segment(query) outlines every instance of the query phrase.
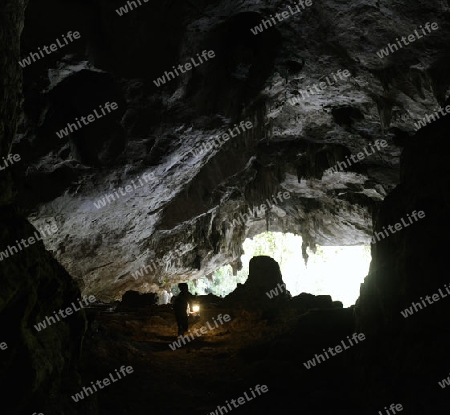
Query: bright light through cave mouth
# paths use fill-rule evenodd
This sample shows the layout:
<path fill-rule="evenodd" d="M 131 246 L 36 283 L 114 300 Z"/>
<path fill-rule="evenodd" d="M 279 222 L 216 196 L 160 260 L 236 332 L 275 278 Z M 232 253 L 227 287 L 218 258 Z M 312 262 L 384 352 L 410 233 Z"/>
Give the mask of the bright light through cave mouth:
<path fill-rule="evenodd" d="M 371 258 L 370 246 L 318 246 L 315 253 L 307 249 L 309 257 L 306 267 L 301 253 L 302 237 L 290 233 L 266 232 L 245 240 L 243 246 L 245 254 L 241 258 L 243 268 L 233 277 L 232 268 L 228 265 L 217 270 L 211 279 L 204 278 L 190 282 L 190 291 L 199 295 L 210 294 L 224 296 L 230 293 L 237 287 L 237 283 L 244 283 L 248 276 L 248 268 L 250 259 L 254 256 L 267 255 L 276 260 L 280 266 L 283 279 L 291 295 L 295 296 L 303 292 L 318 295 L 331 295 L 333 301 L 341 301 L 344 307 L 348 307 L 354 304 L 359 295 L 360 286 L 368 272 Z"/>

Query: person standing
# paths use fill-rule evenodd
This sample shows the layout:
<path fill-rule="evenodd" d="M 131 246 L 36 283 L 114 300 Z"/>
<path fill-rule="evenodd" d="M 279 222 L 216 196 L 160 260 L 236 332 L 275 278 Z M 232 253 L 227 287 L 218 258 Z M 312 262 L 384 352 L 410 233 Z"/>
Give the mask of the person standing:
<path fill-rule="evenodd" d="M 188 329 L 188 311 L 187 313 L 188 305 L 192 310 L 192 301 L 195 297 L 189 292 L 187 283 L 179 283 L 178 286 L 180 290 L 179 295 L 174 298 L 173 302 L 173 306 L 178 327 L 178 336 L 183 336 Z"/>

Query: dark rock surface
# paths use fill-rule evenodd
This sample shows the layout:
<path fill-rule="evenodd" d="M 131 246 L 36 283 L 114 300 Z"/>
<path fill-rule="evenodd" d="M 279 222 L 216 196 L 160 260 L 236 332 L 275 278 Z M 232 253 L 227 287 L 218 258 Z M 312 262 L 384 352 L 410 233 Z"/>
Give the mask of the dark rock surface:
<path fill-rule="evenodd" d="M 123 296 L 121 301 L 119 305 L 119 309 L 129 308 L 144 307 L 149 307 L 156 304 L 158 298 L 156 294 L 152 293 L 145 294 L 141 294 L 135 291 L 127 291 Z"/>
<path fill-rule="evenodd" d="M 81 285 L 84 293 L 92 293 L 104 301 L 118 300 L 126 290 L 159 291 L 161 280 L 181 281 L 210 274 L 219 266 L 240 260 L 242 240 L 266 229 L 301 233 L 307 246 L 368 244 L 371 236 L 371 219 L 383 199 L 397 185 L 400 151 L 414 134 L 414 124 L 430 109 L 443 102 L 445 60 L 442 40 L 448 36 L 448 28 L 440 12 L 447 13 L 446 5 L 426 10 L 421 19 L 439 22 L 439 34 L 435 33 L 381 60 L 375 53 L 396 37 L 414 30 L 414 9 L 422 10 L 419 2 L 403 7 L 377 2 L 372 5 L 358 2 L 348 7 L 335 2 L 318 3 L 255 36 L 251 31 L 267 14 L 286 9 L 288 5 L 278 1 L 268 6 L 258 2 L 169 5 L 145 4 L 119 18 L 113 5 L 80 6 L 70 17 L 64 12 L 61 27 L 51 28 L 55 39 L 63 26 L 78 27 L 82 37 L 74 44 L 71 56 L 51 55 L 47 64 L 52 68 L 50 77 L 40 61 L 25 69 L 25 115 L 14 148 L 28 154 L 27 167 L 18 175 L 19 201 L 25 206 L 38 208 L 38 215 L 55 216 L 61 231 L 47 242 L 48 247 Z M 101 103 L 115 100 L 119 105 L 118 111 L 61 141 L 55 133 L 62 126 Z M 213 50 L 216 57 L 157 88 L 154 81 L 177 63 L 183 63 L 205 50 Z M 155 174 L 153 180 L 97 210 L 93 203 L 140 178 L 144 172 Z M 37 23 L 31 12 L 27 13 L 28 28 L 22 39 L 24 52 L 37 45 L 31 34 Z M 251 122 L 253 127 L 225 141 L 216 139 L 241 122 Z M 159 258 L 161 264 L 137 283 L 130 274 Z M 364 158 L 334 173 L 328 169 L 362 151 Z M 302 93 L 328 77 L 334 83 L 304 99 Z M 238 225 L 234 221 L 265 204 L 271 205 L 268 214 L 257 212 Z M 95 26 L 88 19 L 76 26 L 77 16 L 82 13 L 103 23 Z M 83 247 L 95 261 L 79 261 L 78 248 Z M 170 36 L 158 36 L 169 23 L 174 28 Z M 46 183 L 44 192 L 33 191 L 37 183 Z M 275 199 L 280 192 L 289 192 L 289 198 Z M 379 140 L 386 140 L 386 147 L 375 148 Z M 351 73 L 349 77 L 340 78 L 337 71 Z M 392 24 L 391 13 L 396 14 L 397 24 Z M 191 150 L 204 148 L 196 156 Z M 41 41 L 50 39 L 50 32 Z"/>
<path fill-rule="evenodd" d="M 446 355 L 450 342 L 447 319 L 450 303 L 445 297 L 406 318 L 400 312 L 446 287 L 446 240 L 450 202 L 449 122 L 445 115 L 418 130 L 414 124 L 449 104 L 449 3 L 441 0 L 318 2 L 256 35 L 250 31 L 263 20 L 298 3 L 260 0 L 146 2 L 120 17 L 115 10 L 125 4 L 122 0 L 104 1 L 3 0 L 0 5 L 0 168 L 8 154 L 20 154 L 21 161 L 0 171 L 0 255 L 14 242 L 30 235 L 43 219 L 56 222 L 58 231 L 9 258 L 0 257 L 0 319 L 6 350 L 0 350 L 0 384 L 7 413 L 81 414 L 210 413 L 229 398 L 241 396 L 249 387 L 266 382 L 271 393 L 236 411 L 291 413 L 375 414 L 392 403 L 402 403 L 405 415 L 448 413 L 448 392 L 437 383 L 448 376 L 450 362 Z M 283 282 L 272 259 L 253 260 L 250 282 L 224 299 L 203 297 L 201 319 L 191 326 L 198 329 L 220 313 L 230 313 L 232 321 L 178 351 L 169 350 L 176 329 L 170 305 L 115 312 L 111 304 L 130 291 L 151 296 L 179 282 L 209 276 L 224 264 L 239 265 L 244 240 L 266 230 L 297 233 L 304 238 L 299 256 L 318 245 L 369 245 L 374 232 L 383 232 L 414 211 L 424 210 L 426 217 L 372 244 L 372 262 L 356 306 L 347 309 L 327 296 L 267 297 L 266 292 Z M 90 327 L 83 343 L 86 321 L 84 310 L 37 333 L 33 325 L 84 294 L 94 294 L 101 302 L 88 312 Z M 75 404 L 69 396 L 127 362 L 136 368 L 135 376 Z M 303 362 L 356 332 L 366 335 L 364 342 L 310 369 Z M 119 109 L 61 139 L 56 132 L 107 102 L 116 102 Z M 22 68 L 18 61 L 65 34 L 78 30 L 82 38 Z M 211 49 L 216 57 L 157 87 L 154 81 L 174 66 Z M 382 58 L 376 53 L 429 22 L 437 23 L 439 28 Z M 333 172 L 332 168 L 361 152 L 363 158 Z M 235 125 L 241 129 L 234 137 L 222 138 Z M 337 78 L 338 70 L 350 76 Z"/>
<path fill-rule="evenodd" d="M 375 225 L 375 231 L 381 232 L 384 226 L 398 222 L 398 218 L 403 218 L 408 227 L 397 233 L 372 245 L 372 260 L 369 273 L 361 287 L 361 294 L 356 306 L 358 328 L 374 338 L 368 353 L 360 358 L 363 367 L 367 361 L 378 360 L 384 362 L 381 368 L 371 371 L 363 370 L 365 378 L 370 380 L 371 390 L 375 384 L 380 396 L 389 399 L 393 391 L 419 413 L 432 413 L 441 411 L 450 402 L 436 382 L 447 377 L 450 363 L 445 351 L 450 342 L 450 335 L 447 318 L 449 307 L 448 299 L 440 295 L 440 289 L 444 296 L 449 294 L 445 287 L 449 284 L 447 268 L 447 234 L 450 229 L 448 218 L 450 190 L 449 184 L 450 146 L 448 135 L 450 119 L 444 118 L 422 129 L 405 149 L 401 169 L 401 183 L 384 201 Z M 417 304 L 413 314 L 405 318 L 400 312 L 412 306 L 413 302 Z M 425 215 L 422 219 L 409 221 L 413 211 L 423 211 Z M 388 376 L 395 388 L 383 381 Z M 371 395 L 372 391 L 365 389 L 364 394 Z M 424 394 L 431 398 L 423 399 Z"/>
<path fill-rule="evenodd" d="M 278 262 L 267 256 L 258 256 L 251 259 L 249 265 L 249 274 L 247 279 L 244 284 L 239 284 L 235 290 L 224 298 L 223 304 L 241 307 L 248 309 L 255 308 L 280 307 L 280 303 L 292 297 L 284 284 Z"/>
<path fill-rule="evenodd" d="M 219 306 L 203 301 L 200 319 L 190 319 L 189 329 L 192 334 L 209 325 L 214 328 L 173 350 L 169 347 L 176 340 L 177 326 L 170 305 L 117 313 L 100 313 L 93 315 L 86 341 L 85 372 L 93 378 L 100 378 L 127 360 L 137 371 L 120 388 L 112 386 L 99 396 L 99 405 L 107 413 L 146 413 L 149 401 L 155 413 L 209 414 L 217 409 L 217 405 L 238 397 L 256 385 L 267 384 L 270 393 L 235 409 L 236 413 L 256 413 L 286 410 L 301 405 L 303 409 L 320 413 L 359 414 L 364 406 L 353 393 L 354 381 L 352 369 L 353 350 L 350 357 L 342 355 L 308 371 L 302 365 L 324 347 L 335 345 L 353 333 L 354 317 L 351 309 L 339 310 L 326 308 L 303 296 L 304 300 L 287 301 L 280 307 L 281 313 L 275 317 L 267 315 L 264 303 L 259 307 L 248 302 L 237 307 L 224 301 Z M 215 328 L 213 321 L 221 314 L 230 316 L 230 321 Z M 145 404 L 140 395 L 146 396 Z M 299 313 L 298 308 L 306 310 Z"/>
<path fill-rule="evenodd" d="M 15 414 L 32 413 L 41 410 L 50 413 L 78 414 L 60 393 L 80 386 L 81 379 L 77 370 L 86 323 L 83 312 L 70 318 L 68 322 L 59 322 L 39 332 L 33 326 L 77 299 L 80 294 L 79 288 L 64 268 L 46 251 L 42 241 L 29 242 L 28 248 L 17 248 L 17 240 L 32 238 L 36 230 L 27 220 L 22 210 L 13 205 L 13 195 L 17 192 L 11 179 L 12 168 L 5 167 L 3 157 L 0 175 L 0 239 L 1 243 L 0 280 L 0 342 L 6 345 L 0 352 L 0 388 L 2 392 L 2 413 Z M 5 0 L 0 5 L 0 43 L 2 47 L 2 56 L 0 63 L 0 153 L 4 157 L 10 154 L 12 144 L 20 114 L 22 75 L 17 63 L 20 47 L 20 37 L 23 26 L 25 5 L 23 1 Z M 95 401 L 80 404 L 79 410 L 89 412 L 95 407 Z"/>

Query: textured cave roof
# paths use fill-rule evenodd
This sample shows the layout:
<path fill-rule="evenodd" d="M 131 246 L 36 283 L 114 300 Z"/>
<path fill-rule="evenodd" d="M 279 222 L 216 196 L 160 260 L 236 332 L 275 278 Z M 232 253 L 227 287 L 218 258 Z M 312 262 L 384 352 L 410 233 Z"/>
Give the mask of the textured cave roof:
<path fill-rule="evenodd" d="M 239 261 L 244 238 L 267 230 L 300 233 L 307 245 L 368 245 L 372 234 L 372 215 L 380 203 L 399 182 L 399 161 L 403 145 L 415 135 L 414 123 L 435 110 L 448 98 L 448 69 L 449 6 L 442 1 L 412 2 L 359 1 L 344 3 L 337 1 L 315 2 L 310 8 L 255 36 L 249 31 L 264 17 L 287 8 L 288 2 L 255 0 L 205 3 L 186 3 L 178 9 L 168 4 L 147 4 L 118 20 L 111 5 L 88 6 L 63 14 L 62 21 L 72 29 L 78 13 L 100 17 L 94 31 L 86 22 L 78 49 L 53 56 L 49 71 L 38 63 L 24 71 L 25 113 L 12 150 L 24 156 L 17 199 L 28 211 L 32 223 L 46 217 L 54 217 L 60 230 L 44 241 L 47 248 L 81 285 L 84 291 L 106 301 L 117 299 L 127 290 L 156 291 L 170 284 L 211 274 L 222 265 Z M 99 103 L 118 101 L 118 113 L 62 141 L 54 133 L 76 116 L 89 114 Z M 204 50 L 215 50 L 216 58 L 157 89 L 152 81 L 175 64 L 184 62 Z M 437 22 L 440 29 L 381 60 L 375 52 L 427 22 Z M 30 50 L 60 35 L 60 26 L 41 35 L 36 32 L 39 22 L 29 7 L 21 49 Z M 292 196 L 273 208 L 269 216 L 250 217 L 245 226 L 233 226 L 233 219 L 281 191 Z M 190 152 L 197 144 L 210 142 L 240 120 L 250 120 L 254 128 L 195 156 Z M 93 202 L 148 172 L 156 179 L 98 210 Z M 351 77 L 293 105 L 289 100 L 339 70 L 349 70 Z M 341 172 L 333 173 L 326 169 L 376 142 L 385 139 L 389 145 Z M 156 268 L 137 280 L 130 273 L 155 262 Z"/>

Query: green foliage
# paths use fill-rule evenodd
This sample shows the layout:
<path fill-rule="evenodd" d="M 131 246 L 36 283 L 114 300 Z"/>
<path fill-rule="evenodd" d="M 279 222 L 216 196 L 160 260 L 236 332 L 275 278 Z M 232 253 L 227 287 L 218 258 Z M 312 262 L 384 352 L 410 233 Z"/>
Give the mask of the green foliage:
<path fill-rule="evenodd" d="M 309 292 L 315 294 L 334 294 L 348 306 L 357 298 L 360 282 L 351 276 L 356 272 L 360 273 L 362 280 L 366 274 L 371 257 L 370 246 L 361 247 L 317 246 L 314 254 L 308 248 L 309 260 L 307 269 L 302 257 L 302 239 L 298 235 L 268 232 L 264 232 L 246 240 L 243 245 L 244 253 L 241 258 L 243 267 L 234 277 L 230 265 L 221 268 L 214 273 L 211 279 L 203 278 L 189 282 L 189 288 L 191 292 L 201 295 L 212 293 L 218 296 L 224 296 L 235 290 L 238 283 L 244 283 L 248 277 L 250 259 L 255 256 L 266 255 L 271 257 L 278 262 L 282 273 L 283 279 L 292 295 L 296 295 L 302 292 Z M 344 297 L 344 290 L 349 291 L 349 298 Z M 338 261 L 339 257 L 346 260 Z"/>
<path fill-rule="evenodd" d="M 224 296 L 235 290 L 238 283 L 244 283 L 247 278 L 248 271 L 246 275 L 242 270 L 238 272 L 238 276 L 233 276 L 232 268 L 229 264 L 217 270 L 212 277 L 212 281 L 205 277 L 197 280 L 188 282 L 189 290 L 198 295 L 203 295 L 211 293 L 217 296 Z"/>
<path fill-rule="evenodd" d="M 254 256 L 267 255 L 275 259 L 281 267 L 283 260 L 295 254 L 288 246 L 287 235 L 282 233 L 265 232 L 256 236 L 252 239 L 248 239 L 244 242 L 244 246 L 245 255 L 242 257 L 243 267 L 234 277 L 232 271 L 232 267 L 228 265 L 217 270 L 214 274 L 211 281 L 206 278 L 202 278 L 188 283 L 190 291 L 202 295 L 212 293 L 218 296 L 224 296 L 235 290 L 238 283 L 243 284 L 248 277 L 249 269 L 249 260 Z"/>

